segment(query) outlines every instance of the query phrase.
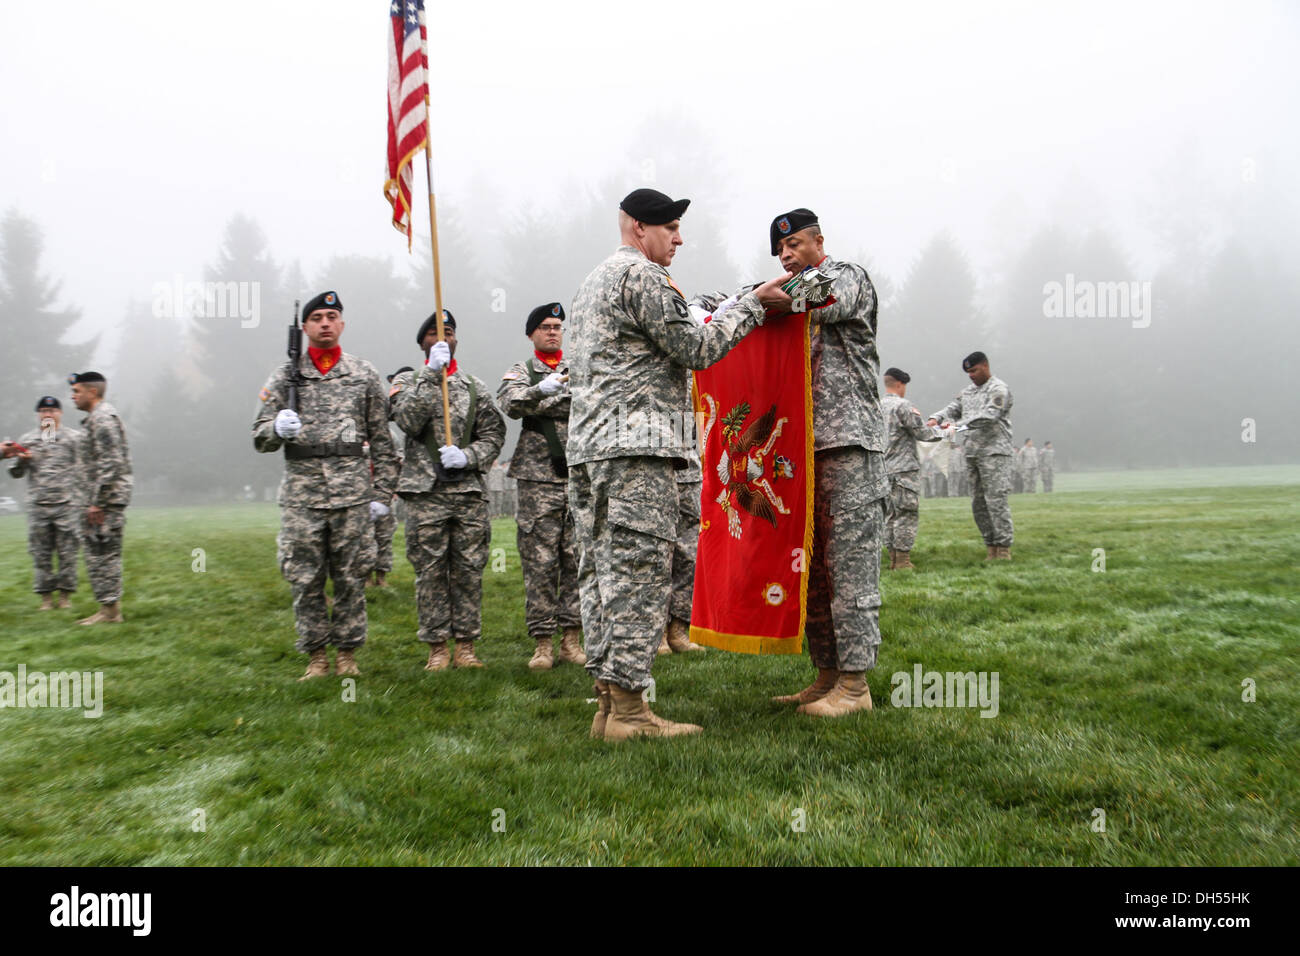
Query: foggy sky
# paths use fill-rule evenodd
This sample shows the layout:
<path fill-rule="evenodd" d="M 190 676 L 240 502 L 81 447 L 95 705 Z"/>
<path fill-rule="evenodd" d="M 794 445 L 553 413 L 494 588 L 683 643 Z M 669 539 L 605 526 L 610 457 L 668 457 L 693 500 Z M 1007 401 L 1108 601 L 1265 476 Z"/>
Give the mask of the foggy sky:
<path fill-rule="evenodd" d="M 1104 226 L 1118 235 L 1138 269 L 1154 270 L 1164 255 L 1148 223 L 1150 199 L 1192 164 L 1206 193 L 1231 199 L 1248 190 L 1243 163 L 1294 211 L 1299 167 L 1300 15 L 1288 4 L 872 4 L 824 3 L 805 9 L 790 4 L 694 3 L 430 4 L 438 200 L 464 213 L 483 244 L 517 211 L 557 209 L 582 188 L 609 178 L 685 196 L 718 217 L 734 260 L 747 265 L 763 254 L 771 216 L 799 204 L 819 211 L 831 251 L 864 250 L 897 281 L 929 236 L 947 227 L 970 256 L 978 277 L 996 266 L 1000 242 L 1046 221 Z M 387 5 L 381 2 L 175 4 L 149 1 L 116 5 L 64 2 L 56 19 L 46 5 L 6 4 L 0 14 L 0 87 L 6 148 L 0 152 L 0 208 L 17 207 L 45 230 L 44 270 L 63 280 L 64 301 L 85 308 L 78 334 L 114 327 L 130 297 L 147 298 L 156 282 L 200 278 L 230 215 L 242 211 L 258 219 L 279 262 L 299 261 L 309 276 L 334 253 L 380 255 L 411 264 L 383 200 Z M 656 179 L 659 148 L 638 151 L 636 136 L 657 120 L 700 131 L 721 161 L 694 181 Z"/>

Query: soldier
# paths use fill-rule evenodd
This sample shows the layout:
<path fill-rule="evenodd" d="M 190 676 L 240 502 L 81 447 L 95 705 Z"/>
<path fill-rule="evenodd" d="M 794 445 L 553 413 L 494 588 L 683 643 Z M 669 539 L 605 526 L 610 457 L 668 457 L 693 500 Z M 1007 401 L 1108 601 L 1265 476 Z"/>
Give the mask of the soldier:
<path fill-rule="evenodd" d="M 986 560 L 1011 560 L 1010 548 L 1013 542 L 1013 526 L 1008 497 L 1011 485 L 1012 455 L 1010 411 L 1014 401 L 1006 383 L 991 375 L 986 355 L 978 350 L 967 356 L 961 364 L 972 382 L 947 406 L 926 421 L 930 425 L 952 422 L 964 426 L 963 436 L 974 519 L 988 549 Z"/>
<path fill-rule="evenodd" d="M 482 633 L 482 578 L 489 554 L 491 531 L 484 477 L 502 448 L 506 425 L 485 382 L 459 369 L 456 359 L 456 319 L 444 309 L 445 340 L 438 340 L 436 313 L 422 323 L 415 339 L 427 357 L 422 370 L 398 375 L 392 417 L 405 435 L 405 460 L 397 491 L 407 507 L 406 540 L 407 556 L 415 571 L 420 640 L 430 646 L 425 670 L 485 667 L 473 650 Z M 448 387 L 453 444 L 446 444 L 441 385 L 444 376 Z M 447 642 L 455 643 L 454 660 Z"/>
<path fill-rule="evenodd" d="M 571 396 L 567 387 L 568 365 L 563 360 L 562 329 L 565 313 L 559 301 L 533 308 L 524 326 L 533 345 L 533 356 L 512 366 L 504 375 L 497 391 L 497 401 L 508 417 L 522 420 L 522 430 L 507 474 L 518 481 L 517 543 L 525 584 L 525 619 L 529 637 L 535 641 L 535 650 L 528 664 L 530 669 L 550 670 L 554 663 L 554 639 L 557 627 L 562 631 L 559 660 L 584 665 L 587 659 L 581 648 L 581 617 L 577 586 L 578 560 L 573 520 L 568 504 L 566 447 Z"/>
<path fill-rule="evenodd" d="M 887 520 L 884 537 L 890 556 L 889 569 L 915 569 L 909 557 L 918 532 L 919 514 L 920 464 L 917 451 L 917 441 L 938 442 L 943 436 L 938 428 L 925 425 L 918 410 L 905 400 L 906 387 L 910 380 L 910 374 L 896 368 L 889 368 L 883 375 L 886 393 L 881 402 L 888 445 L 885 457 L 885 467 L 890 483 Z"/>
<path fill-rule="evenodd" d="M 642 693 L 649 685 L 652 664 L 668 618 L 679 500 L 674 470 L 687 456 L 682 418 L 690 368 L 708 368 L 764 320 L 767 306 L 787 311 L 791 298 L 778 288 L 789 276 L 763 284 L 702 326 L 692 319 L 685 298 L 666 272 L 681 242 L 680 220 L 689 203 L 650 189 L 637 189 L 620 202 L 619 223 L 622 245 L 587 276 L 575 297 L 570 331 L 572 399 L 568 448 L 569 496 L 579 543 L 579 586 L 589 671 L 594 676 L 598 705 L 591 736 L 615 741 L 634 736 L 671 736 L 700 732 L 700 726 L 666 721 L 651 713 Z"/>
<path fill-rule="evenodd" d="M 88 416 L 82 421 L 83 438 L 78 453 L 82 474 L 81 502 L 85 507 L 82 535 L 89 579 L 100 608 L 96 613 L 79 621 L 81 625 L 123 622 L 120 602 L 122 594 L 122 553 L 125 512 L 131 497 L 133 478 L 125 429 L 115 408 L 104 400 L 107 384 L 103 374 L 91 371 L 70 376 L 73 403 Z"/>
<path fill-rule="evenodd" d="M 3 458 L 14 458 L 9 471 L 14 478 L 28 477 L 29 534 L 28 541 L 35 568 L 34 591 L 41 596 L 40 610 L 53 610 L 54 592 L 59 591 L 58 608 L 70 608 L 70 596 L 77 587 L 77 555 L 80 544 L 81 521 L 80 476 L 78 448 L 84 434 L 76 429 L 62 427 L 61 403 L 54 396 L 44 396 L 35 404 L 39 427 L 23 435 L 17 443 L 5 442 L 0 447 Z M 58 571 L 53 570 L 54 554 L 58 556 Z"/>
<path fill-rule="evenodd" d="M 876 346 L 877 300 L 871 280 L 863 267 L 828 257 L 818 219 L 810 209 L 800 208 L 773 219 L 769 232 L 772 253 L 789 273 L 814 266 L 834 276 L 833 303 L 812 313 L 810 322 L 814 450 L 813 550 L 809 570 L 805 631 L 811 660 L 819 672 L 813 683 L 799 692 L 773 699 L 799 705 L 798 712 L 821 717 L 837 717 L 873 708 L 865 673 L 876 665 L 879 643 L 879 572 L 888 484 L 884 462 L 885 441 L 878 382 L 879 364 Z"/>
<path fill-rule="evenodd" d="M 336 292 L 326 291 L 306 302 L 301 323 L 310 346 L 297 364 L 298 410 L 289 408 L 288 391 L 296 374 L 287 361 L 272 374 L 261 392 L 261 407 L 252 428 L 254 448 L 264 454 L 284 449 L 285 469 L 279 492 L 281 515 L 278 555 L 281 570 L 292 591 L 298 650 L 311 656 L 301 681 L 329 675 L 328 644 L 336 647 L 335 675 L 359 675 L 354 653 L 367 639 L 365 584 L 374 550 L 373 520 L 388 513 L 398 472 L 388 425 L 388 396 L 374 365 L 342 350 L 338 343 L 344 329 L 343 306 Z M 327 607 L 325 588 L 327 577 L 333 580 L 333 607 Z M 369 442 L 370 456 L 365 458 L 363 444 Z"/>
<path fill-rule="evenodd" d="M 1053 488 L 1055 451 L 1051 442 L 1047 440 L 1039 456 L 1039 467 L 1042 478 L 1044 492 L 1051 492 Z"/>
<path fill-rule="evenodd" d="M 1023 477 L 1022 482 L 1024 490 L 1029 493 L 1037 493 L 1037 481 L 1039 468 L 1038 461 L 1038 450 L 1033 446 L 1032 439 L 1027 438 L 1020 452 L 1020 459 Z"/>

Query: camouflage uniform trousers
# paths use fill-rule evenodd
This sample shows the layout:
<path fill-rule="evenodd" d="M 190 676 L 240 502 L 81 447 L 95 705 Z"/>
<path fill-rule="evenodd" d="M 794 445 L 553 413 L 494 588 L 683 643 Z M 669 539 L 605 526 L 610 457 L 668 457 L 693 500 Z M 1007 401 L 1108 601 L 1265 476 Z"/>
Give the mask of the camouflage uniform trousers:
<path fill-rule="evenodd" d="M 882 454 L 857 447 L 842 447 L 815 453 L 813 553 L 810 560 L 805 631 L 813 664 L 820 669 L 862 672 L 875 667 L 881 637 L 878 619 L 881 602 L 879 586 L 880 558 L 885 520 L 884 483 Z"/>
<path fill-rule="evenodd" d="M 1038 468 L 1025 468 L 1023 479 L 1024 490 L 1029 493 L 1037 493 Z"/>
<path fill-rule="evenodd" d="M 486 493 L 481 491 L 451 492 L 431 492 L 402 494 L 407 507 L 406 554 L 416 573 L 416 593 L 420 641 L 431 644 L 479 641 L 482 633 L 482 581 L 490 550 L 491 530 Z"/>
<path fill-rule="evenodd" d="M 887 519 L 884 535 L 884 544 L 886 548 L 902 551 L 912 551 L 917 535 L 919 526 L 919 494 L 914 488 L 919 480 L 916 472 L 890 475 L 890 493 L 887 502 Z"/>
<path fill-rule="evenodd" d="M 534 481 L 520 479 L 518 485 L 517 543 L 525 584 L 526 627 L 530 638 L 540 640 L 553 637 L 558 628 L 581 627 L 581 616 L 578 592 L 578 556 L 573 518 L 569 508 L 566 483 Z"/>
<path fill-rule="evenodd" d="M 294 647 L 301 652 L 308 653 L 332 644 L 343 650 L 352 650 L 364 644 L 367 633 L 367 617 L 364 584 L 373 552 L 373 536 L 368 503 L 331 509 L 283 505 L 281 511 L 281 529 L 277 540 L 280 569 L 291 589 L 298 639 Z M 327 607 L 325 588 L 327 578 L 333 580 L 333 612 Z"/>
<path fill-rule="evenodd" d="M 373 563 L 373 571 L 388 573 L 392 571 L 393 565 L 393 540 L 397 525 L 397 516 L 391 502 L 388 514 L 378 518 L 373 523 L 374 538 L 376 551 Z"/>
<path fill-rule="evenodd" d="M 47 594 L 57 590 L 73 593 L 77 585 L 77 555 L 81 543 L 82 509 L 77 505 L 65 502 L 57 504 L 30 504 L 28 545 L 35 569 L 33 590 L 39 594 Z M 58 555 L 58 571 L 53 570 L 54 554 Z"/>
<path fill-rule="evenodd" d="M 1044 493 L 1053 491 L 1053 484 L 1054 472 L 1049 469 L 1043 469 L 1041 473 L 1043 488 Z"/>
<path fill-rule="evenodd" d="M 672 567 L 672 591 L 669 607 L 670 616 L 688 623 L 691 619 L 696 558 L 700 529 L 700 503 L 703 481 L 677 483 L 678 500 L 677 538 L 673 552 Z"/>
<path fill-rule="evenodd" d="M 678 524 L 678 493 L 672 459 L 662 457 L 636 456 L 593 461 L 569 467 L 569 500 L 575 523 L 580 559 L 578 577 L 588 670 L 596 679 L 612 682 L 637 692 L 650 686 L 651 670 L 667 621 L 672 585 L 672 564 Z"/>
<path fill-rule="evenodd" d="M 972 510 L 976 524 L 987 546 L 1010 547 L 1013 543 L 1013 526 L 1008 497 L 1010 493 L 1013 468 L 1010 455 L 992 455 L 979 457 L 967 457 L 967 470 L 972 496 Z"/>
<path fill-rule="evenodd" d="M 91 526 L 82 513 L 82 536 L 88 576 L 95 599 L 99 604 L 110 604 L 118 602 L 123 595 L 122 578 L 123 574 L 122 565 L 123 537 L 125 523 L 125 507 L 103 507 L 103 524 L 96 526 Z"/>

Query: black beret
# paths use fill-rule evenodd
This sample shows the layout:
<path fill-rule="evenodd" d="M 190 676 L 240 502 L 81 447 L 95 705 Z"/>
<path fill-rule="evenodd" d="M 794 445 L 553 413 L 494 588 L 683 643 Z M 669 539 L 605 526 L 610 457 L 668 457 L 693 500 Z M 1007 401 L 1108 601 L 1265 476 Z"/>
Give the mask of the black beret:
<path fill-rule="evenodd" d="M 340 299 L 334 291 L 327 291 L 319 294 L 306 303 L 301 314 L 304 319 L 316 310 L 325 309 L 334 309 L 341 313 L 343 309 Z"/>
<path fill-rule="evenodd" d="M 436 312 L 433 313 L 423 322 L 418 331 L 416 341 L 419 346 L 423 347 L 423 342 L 426 335 L 430 329 L 436 327 Z M 456 322 L 449 310 L 443 309 L 443 316 L 444 327 L 448 327 L 455 331 L 456 328 Z"/>
<path fill-rule="evenodd" d="M 910 374 L 895 367 L 890 367 L 884 372 L 884 376 L 904 384 L 910 383 Z"/>
<path fill-rule="evenodd" d="M 665 194 L 654 189 L 640 188 L 629 193 L 621 202 L 619 208 L 637 221 L 650 225 L 663 225 L 681 218 L 690 203 L 689 199 L 675 201 Z"/>
<path fill-rule="evenodd" d="M 800 207 L 775 218 L 770 227 L 771 255 L 777 255 L 779 243 L 782 239 L 794 233 L 811 226 L 820 225 L 817 216 L 810 209 Z"/>
<path fill-rule="evenodd" d="M 525 334 L 531 336 L 544 320 L 553 317 L 559 318 L 562 322 L 565 318 L 565 314 L 561 304 L 557 301 L 536 307 L 530 313 L 526 322 Z"/>
<path fill-rule="evenodd" d="M 106 378 L 100 373 L 93 371 L 88 371 L 81 373 L 73 373 L 69 375 L 68 380 L 70 384 L 87 383 L 101 383 L 106 382 Z"/>
<path fill-rule="evenodd" d="M 962 367 L 963 371 L 968 371 L 975 366 L 981 364 L 986 364 L 988 361 L 987 356 L 981 351 L 975 351 L 967 356 L 962 362 Z"/>
<path fill-rule="evenodd" d="M 387 376 L 387 380 L 391 383 L 395 377 L 405 372 L 410 372 L 415 370 L 409 366 L 404 366 Z"/>
<path fill-rule="evenodd" d="M 46 395 L 40 398 L 36 404 L 35 410 L 39 411 L 43 408 L 50 408 L 61 409 L 61 404 L 57 398 L 53 396 Z"/>

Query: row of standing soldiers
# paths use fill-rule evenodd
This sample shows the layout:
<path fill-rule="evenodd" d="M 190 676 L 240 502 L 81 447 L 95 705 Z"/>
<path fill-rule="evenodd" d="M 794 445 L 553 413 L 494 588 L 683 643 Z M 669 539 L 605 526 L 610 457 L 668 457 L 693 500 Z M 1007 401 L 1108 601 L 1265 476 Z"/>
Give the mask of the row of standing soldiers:
<path fill-rule="evenodd" d="M 944 437 L 934 450 L 921 456 L 921 479 L 924 497 L 969 497 L 970 491 L 962 437 L 958 434 L 952 434 Z M 1036 492 L 1039 478 L 1044 492 L 1053 492 L 1055 465 L 1055 450 L 1050 440 L 1040 449 L 1034 446 L 1030 438 L 1017 449 L 1013 456 L 1012 493 Z"/>

